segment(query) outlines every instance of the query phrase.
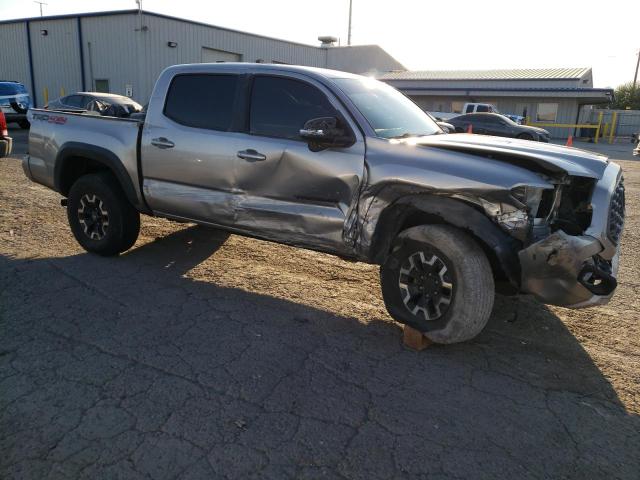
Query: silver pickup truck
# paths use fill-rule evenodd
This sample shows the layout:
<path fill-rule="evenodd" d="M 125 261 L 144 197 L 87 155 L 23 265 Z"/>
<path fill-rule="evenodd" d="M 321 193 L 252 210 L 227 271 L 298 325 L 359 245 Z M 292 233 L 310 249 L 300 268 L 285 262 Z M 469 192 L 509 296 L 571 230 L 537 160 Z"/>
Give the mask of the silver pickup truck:
<path fill-rule="evenodd" d="M 604 157 L 581 150 L 526 141 L 469 134 L 445 134 L 431 118 L 395 89 L 372 79 L 335 71 L 280 65 L 227 63 L 172 66 L 159 76 L 144 119 L 120 119 L 37 109 L 30 110 L 29 154 L 24 158 L 24 171 L 30 179 L 58 191 L 64 198 L 71 230 L 84 249 L 102 255 L 115 255 L 132 247 L 139 233 L 140 213 L 208 225 L 245 235 L 330 253 L 343 257 L 380 265 L 382 293 L 389 313 L 398 321 L 418 329 L 434 342 L 453 343 L 471 339 L 483 329 L 491 313 L 496 288 L 505 293 L 531 293 L 545 303 L 574 307 L 607 303 L 615 289 L 624 212 L 624 188 L 621 168 Z"/>

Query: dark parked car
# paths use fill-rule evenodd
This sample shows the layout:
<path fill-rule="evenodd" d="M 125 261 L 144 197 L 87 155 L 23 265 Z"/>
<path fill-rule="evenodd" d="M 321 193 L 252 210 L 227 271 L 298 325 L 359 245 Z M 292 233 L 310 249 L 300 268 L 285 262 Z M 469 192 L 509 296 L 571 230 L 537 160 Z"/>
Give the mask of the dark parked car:
<path fill-rule="evenodd" d="M 50 102 L 45 106 L 45 109 L 84 112 L 94 112 L 102 116 L 123 117 L 128 117 L 132 114 L 142 111 L 142 106 L 130 98 L 125 96 L 114 94 L 95 92 L 78 92 Z"/>
<path fill-rule="evenodd" d="M 0 80 L 0 109 L 4 114 L 7 123 L 16 123 L 23 129 L 30 128 L 26 116 L 27 111 L 32 105 L 30 97 L 24 85 L 15 81 Z"/>
<path fill-rule="evenodd" d="M 470 124 L 472 127 L 472 133 L 515 138 L 545 142 L 549 142 L 550 136 L 549 132 L 541 128 L 523 125 L 518 124 L 501 114 L 489 113 L 475 113 L 457 116 L 448 120 L 455 128 L 457 132 L 467 132 Z"/>

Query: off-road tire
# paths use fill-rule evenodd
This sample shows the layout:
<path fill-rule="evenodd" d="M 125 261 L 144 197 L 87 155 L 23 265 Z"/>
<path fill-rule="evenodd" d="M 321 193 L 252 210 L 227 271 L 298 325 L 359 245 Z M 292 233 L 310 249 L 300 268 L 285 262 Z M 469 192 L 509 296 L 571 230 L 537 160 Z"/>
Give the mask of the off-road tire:
<path fill-rule="evenodd" d="M 410 326 L 424 333 L 427 338 L 436 343 L 449 344 L 470 340 L 480 333 L 489 320 L 493 306 L 495 294 L 494 280 L 490 264 L 484 252 L 470 235 L 459 229 L 445 225 L 424 225 L 410 228 L 401 232 L 394 241 L 391 252 L 380 270 L 382 292 L 387 311 L 397 321 Z M 434 292 L 446 284 L 452 284 L 448 298 L 450 303 L 441 305 L 442 315 L 433 319 L 426 319 L 427 311 L 415 313 L 409 307 L 415 303 L 404 304 L 407 298 L 418 298 L 408 295 L 408 288 L 403 289 L 400 284 L 407 285 L 407 265 L 412 265 L 411 258 L 436 258 L 435 268 L 443 271 L 438 265 L 444 264 L 446 268 L 446 282 L 442 281 Z"/>
<path fill-rule="evenodd" d="M 83 175 L 71 187 L 67 202 L 67 216 L 72 231 L 77 241 L 86 251 L 104 256 L 113 256 L 128 250 L 136 241 L 139 233 L 140 225 L 140 216 L 138 211 L 130 204 L 118 182 L 111 173 L 105 172 Z M 103 227 L 98 235 L 95 231 L 93 238 L 86 230 L 86 225 L 81 222 L 79 210 L 84 210 L 87 200 L 91 200 L 93 205 L 99 203 L 101 212 L 106 212 L 107 226 Z"/>

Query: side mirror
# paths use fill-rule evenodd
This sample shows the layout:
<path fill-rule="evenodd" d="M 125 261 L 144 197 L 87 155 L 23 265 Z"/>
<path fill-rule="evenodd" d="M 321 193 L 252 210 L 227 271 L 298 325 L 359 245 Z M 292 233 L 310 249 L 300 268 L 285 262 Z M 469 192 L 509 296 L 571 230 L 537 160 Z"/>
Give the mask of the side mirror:
<path fill-rule="evenodd" d="M 452 125 L 446 122 L 445 122 L 440 121 L 436 122 L 441 129 L 446 133 L 454 133 L 455 131 L 456 130 L 452 130 Z"/>
<path fill-rule="evenodd" d="M 312 151 L 319 151 L 327 148 L 336 147 L 346 147 L 352 145 L 354 141 L 353 137 L 345 131 L 345 129 L 340 127 L 340 120 L 335 117 L 319 117 L 307 121 L 299 132 L 300 137 L 308 141 L 309 147 Z"/>

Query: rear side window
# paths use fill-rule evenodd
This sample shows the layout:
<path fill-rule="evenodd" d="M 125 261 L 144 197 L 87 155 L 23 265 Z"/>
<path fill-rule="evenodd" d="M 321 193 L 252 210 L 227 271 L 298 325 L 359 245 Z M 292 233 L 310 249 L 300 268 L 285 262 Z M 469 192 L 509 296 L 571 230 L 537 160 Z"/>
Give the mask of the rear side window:
<path fill-rule="evenodd" d="M 174 76 L 167 95 L 164 112 L 166 116 L 183 125 L 198 128 L 223 131 L 229 130 L 233 117 L 235 96 L 238 84 L 238 75 L 230 75 L 190 74 Z"/>
<path fill-rule="evenodd" d="M 83 96 L 79 95 L 70 95 L 61 100 L 65 105 L 73 107 L 81 108 L 85 108 L 84 107 L 87 102 Z"/>
<path fill-rule="evenodd" d="M 254 78 L 251 99 L 250 122 L 250 134 L 282 138 L 300 139 L 299 131 L 307 121 L 314 118 L 335 115 L 336 111 L 322 92 L 312 85 L 300 81 L 278 77 L 259 77 Z"/>
<path fill-rule="evenodd" d="M 489 106 L 485 105 L 478 105 L 476 111 L 479 112 L 489 112 Z"/>

